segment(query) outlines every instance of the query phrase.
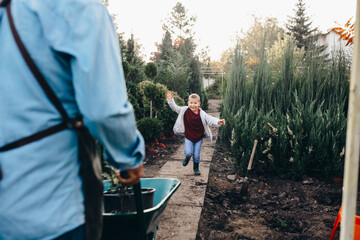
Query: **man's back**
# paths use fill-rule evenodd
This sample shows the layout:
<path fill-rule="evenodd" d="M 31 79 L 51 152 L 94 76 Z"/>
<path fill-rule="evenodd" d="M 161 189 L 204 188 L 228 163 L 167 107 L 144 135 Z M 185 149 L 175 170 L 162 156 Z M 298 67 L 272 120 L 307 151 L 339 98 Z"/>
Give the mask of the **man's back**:
<path fill-rule="evenodd" d="M 136 130 L 131 105 L 128 105 L 116 36 L 109 15 L 98 0 L 63 0 L 59 1 L 49 0 L 11 0 L 11 7 L 15 24 L 20 36 L 32 58 L 59 99 L 70 117 L 75 117 L 81 114 L 91 133 L 105 145 L 111 158 L 121 169 L 137 165 L 143 158 L 143 140 Z M 3 173 L 3 178 L 0 182 L 0 239 L 52 239 L 84 223 L 84 211 L 77 151 L 77 136 L 73 130 L 65 130 L 16 149 L 0 153 L 0 167 Z M 58 124 L 62 121 L 61 116 L 50 102 L 28 68 L 19 51 L 11 33 L 5 9 L 0 9 L 0 103 L 0 147 L 8 143 L 30 135 Z M 126 161 L 120 162 L 121 157 Z"/>

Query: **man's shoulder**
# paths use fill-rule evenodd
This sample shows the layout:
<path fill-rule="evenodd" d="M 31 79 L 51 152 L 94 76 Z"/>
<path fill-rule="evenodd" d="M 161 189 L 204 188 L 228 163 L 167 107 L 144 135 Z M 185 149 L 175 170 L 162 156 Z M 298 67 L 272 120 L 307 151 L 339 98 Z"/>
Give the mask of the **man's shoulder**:
<path fill-rule="evenodd" d="M 52 12 L 57 14 L 55 15 L 58 16 L 68 16 L 79 11 L 79 10 L 84 11 L 89 11 L 89 10 L 103 6 L 103 4 L 99 0 L 49 0 L 23 0 L 34 6 L 38 5 L 46 8 Z"/>

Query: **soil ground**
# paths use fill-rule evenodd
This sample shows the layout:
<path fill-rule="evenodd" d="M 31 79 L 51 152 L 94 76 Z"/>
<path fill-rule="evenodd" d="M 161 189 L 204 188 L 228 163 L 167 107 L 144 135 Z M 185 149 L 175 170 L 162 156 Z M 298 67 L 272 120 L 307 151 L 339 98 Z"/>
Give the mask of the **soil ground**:
<path fill-rule="evenodd" d="M 342 181 L 320 181 L 306 176 L 300 181 L 293 181 L 280 176 L 249 176 L 248 188 L 244 188 L 240 182 L 227 180 L 227 175 L 233 174 L 232 164 L 223 160 L 229 152 L 219 141 L 213 156 L 205 200 L 196 240 L 235 239 L 253 240 L 262 239 L 270 240 L 291 239 L 309 239 L 316 240 L 329 239 L 335 219 L 341 205 L 342 191 Z"/>

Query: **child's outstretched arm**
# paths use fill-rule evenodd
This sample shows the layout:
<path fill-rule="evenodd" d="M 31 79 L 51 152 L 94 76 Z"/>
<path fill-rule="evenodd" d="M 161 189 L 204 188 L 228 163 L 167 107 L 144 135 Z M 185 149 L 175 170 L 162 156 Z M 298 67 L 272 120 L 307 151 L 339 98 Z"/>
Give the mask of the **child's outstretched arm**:
<path fill-rule="evenodd" d="M 173 95 L 170 90 L 169 92 L 168 90 L 167 95 L 167 101 L 169 105 L 170 108 L 174 111 L 178 113 L 180 113 L 181 107 L 177 106 L 173 98 Z"/>
<path fill-rule="evenodd" d="M 205 117 L 206 115 L 205 119 L 207 123 L 208 124 L 212 126 L 214 126 L 218 127 L 222 125 L 225 125 L 225 119 L 219 119 L 210 115 L 206 113 L 205 112 Z"/>

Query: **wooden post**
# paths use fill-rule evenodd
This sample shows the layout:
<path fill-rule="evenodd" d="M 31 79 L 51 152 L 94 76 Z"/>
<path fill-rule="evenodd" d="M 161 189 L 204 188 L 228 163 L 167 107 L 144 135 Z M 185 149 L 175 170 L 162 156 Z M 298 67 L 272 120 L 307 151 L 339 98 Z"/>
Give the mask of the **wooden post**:
<path fill-rule="evenodd" d="M 351 70 L 350 89 L 348 113 L 346 139 L 346 151 L 345 160 L 344 177 L 342 201 L 343 206 L 340 236 L 340 240 L 353 240 L 354 236 L 354 228 L 356 209 L 356 205 L 358 185 L 359 152 L 360 144 L 360 54 L 359 50 L 360 44 L 360 0 L 357 1 L 354 44 L 352 65 Z"/>

